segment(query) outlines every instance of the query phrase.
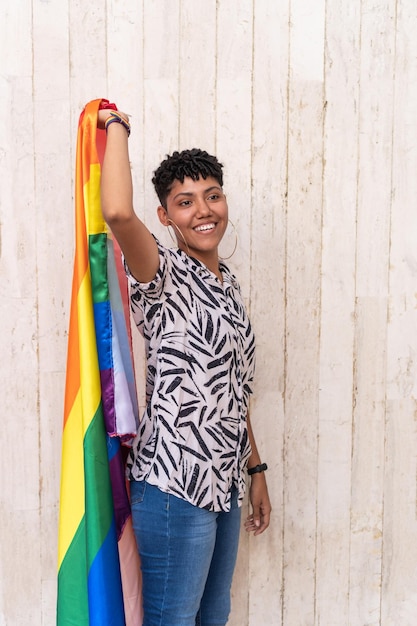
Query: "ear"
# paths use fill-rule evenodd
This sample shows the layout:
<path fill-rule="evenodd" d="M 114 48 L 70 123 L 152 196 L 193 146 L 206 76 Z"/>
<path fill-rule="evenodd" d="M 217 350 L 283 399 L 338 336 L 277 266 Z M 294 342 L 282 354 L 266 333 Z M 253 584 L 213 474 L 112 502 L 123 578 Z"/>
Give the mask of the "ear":
<path fill-rule="evenodd" d="M 168 217 L 166 209 L 162 206 L 161 205 L 157 207 L 157 214 L 160 221 L 162 225 L 166 226 L 170 226 L 169 225 Z"/>

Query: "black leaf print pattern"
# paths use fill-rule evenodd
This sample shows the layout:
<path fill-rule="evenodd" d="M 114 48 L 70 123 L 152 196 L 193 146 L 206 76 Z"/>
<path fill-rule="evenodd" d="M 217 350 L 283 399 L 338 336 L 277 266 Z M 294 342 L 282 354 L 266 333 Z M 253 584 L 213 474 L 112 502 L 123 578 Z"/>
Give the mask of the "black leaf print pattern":
<path fill-rule="evenodd" d="M 172 382 L 170 384 L 166 390 L 166 394 L 169 394 L 173 392 L 180 384 L 182 380 L 183 379 L 179 376 L 176 376 Z"/>
<path fill-rule="evenodd" d="M 146 408 L 128 460 L 128 477 L 132 480 L 147 480 L 164 491 L 180 496 L 197 506 L 213 510 L 230 510 L 230 491 L 233 484 L 238 487 L 240 503 L 245 491 L 245 466 L 250 450 L 246 419 L 249 397 L 252 392 L 255 361 L 254 337 L 238 284 L 225 264 L 221 264 L 223 284 L 203 264 L 180 251 L 167 249 L 159 244 L 160 268 L 156 278 L 149 284 L 139 284 L 129 275 L 131 286 L 131 306 L 134 320 L 144 339 L 147 366 L 146 383 Z"/>

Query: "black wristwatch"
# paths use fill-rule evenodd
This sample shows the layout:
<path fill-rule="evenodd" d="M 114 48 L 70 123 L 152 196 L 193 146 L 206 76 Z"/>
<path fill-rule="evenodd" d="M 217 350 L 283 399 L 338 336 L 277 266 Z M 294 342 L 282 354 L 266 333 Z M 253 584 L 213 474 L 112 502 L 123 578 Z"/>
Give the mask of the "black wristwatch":
<path fill-rule="evenodd" d="M 253 467 L 248 469 L 248 475 L 252 475 L 256 473 L 260 473 L 266 471 L 268 468 L 266 463 L 261 463 L 263 464 L 259 464 Z"/>

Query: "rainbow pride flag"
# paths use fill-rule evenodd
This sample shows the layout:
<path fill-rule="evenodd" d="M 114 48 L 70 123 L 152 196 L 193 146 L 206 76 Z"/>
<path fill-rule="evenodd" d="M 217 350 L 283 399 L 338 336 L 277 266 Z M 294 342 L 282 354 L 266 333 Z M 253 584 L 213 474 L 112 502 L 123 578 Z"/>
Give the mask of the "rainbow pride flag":
<path fill-rule="evenodd" d="M 100 98 L 88 103 L 80 117 L 77 143 L 75 205 L 76 218 L 74 267 L 69 330 L 62 452 L 58 563 L 57 626 L 141 626 L 142 620 L 139 561 L 132 528 L 129 501 L 124 471 L 124 444 L 134 435 L 138 422 L 138 414 L 131 344 L 126 277 L 121 266 L 120 252 L 103 219 L 100 200 L 100 163 L 105 147 L 105 132 L 97 129 L 97 116 L 100 108 L 117 108 Z"/>

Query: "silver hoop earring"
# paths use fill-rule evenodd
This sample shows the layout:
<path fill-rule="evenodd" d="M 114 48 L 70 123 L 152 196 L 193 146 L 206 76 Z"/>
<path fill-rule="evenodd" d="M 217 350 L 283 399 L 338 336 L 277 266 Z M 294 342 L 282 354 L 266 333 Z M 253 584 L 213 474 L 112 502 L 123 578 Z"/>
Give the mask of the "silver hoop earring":
<path fill-rule="evenodd" d="M 238 236 L 236 228 L 233 222 L 229 219 L 228 222 L 232 227 L 233 229 L 234 237 L 235 237 L 233 250 L 229 256 L 224 256 L 219 254 L 219 258 L 222 260 L 227 260 L 231 258 L 234 254 L 237 248 L 238 244 Z"/>
<path fill-rule="evenodd" d="M 188 244 L 181 230 L 178 226 L 172 219 L 168 218 L 167 217 L 167 221 L 175 228 L 186 247 L 188 256 L 191 256 L 190 253 Z M 168 226 L 168 231 L 172 240 L 176 244 L 178 243 L 174 238 Z"/>

